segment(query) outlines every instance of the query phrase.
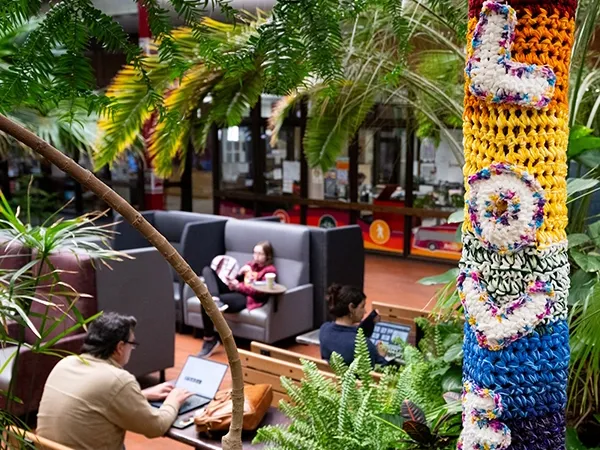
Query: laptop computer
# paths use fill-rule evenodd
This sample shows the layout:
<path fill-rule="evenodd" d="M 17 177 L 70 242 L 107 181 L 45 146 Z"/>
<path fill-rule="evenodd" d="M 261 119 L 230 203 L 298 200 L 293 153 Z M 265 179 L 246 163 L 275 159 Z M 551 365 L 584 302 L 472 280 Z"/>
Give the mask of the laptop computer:
<path fill-rule="evenodd" d="M 186 413 L 205 406 L 213 400 L 216 394 L 228 368 L 226 364 L 219 363 L 206 359 L 193 356 L 189 356 L 175 384 L 175 387 L 185 389 L 194 394 L 188 398 L 180 408 L 179 415 Z M 162 401 L 151 401 L 150 404 L 155 407 L 160 408 L 164 402 Z"/>
<path fill-rule="evenodd" d="M 376 346 L 378 342 L 382 342 L 388 349 L 388 360 L 394 359 L 398 359 L 402 353 L 402 346 L 395 343 L 399 341 L 406 342 L 408 338 L 411 329 L 410 326 L 388 322 L 377 322 L 370 339 Z"/>

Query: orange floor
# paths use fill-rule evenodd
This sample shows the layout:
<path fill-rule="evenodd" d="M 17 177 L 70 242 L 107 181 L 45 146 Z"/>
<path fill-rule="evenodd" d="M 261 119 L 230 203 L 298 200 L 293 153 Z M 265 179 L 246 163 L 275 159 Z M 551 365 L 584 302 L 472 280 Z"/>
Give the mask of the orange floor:
<path fill-rule="evenodd" d="M 452 266 L 430 262 L 411 261 L 381 256 L 367 255 L 366 259 L 365 280 L 365 292 L 368 297 L 368 302 L 375 300 L 395 304 L 427 309 L 432 307 L 430 301 L 436 290 L 435 286 L 423 286 L 416 283 L 420 278 L 438 274 L 447 270 Z M 201 346 L 201 341 L 188 334 L 176 334 L 175 367 L 167 370 L 167 379 L 175 379 L 182 367 L 188 355 L 197 353 Z M 190 449 L 190 447 L 166 438 L 155 439 L 151 440 L 139 435 L 128 433 L 125 442 L 127 450 Z M 288 349 L 318 357 L 318 350 L 317 346 L 291 345 Z M 226 362 L 225 351 L 221 347 L 211 358 L 217 361 Z M 230 386 L 231 380 L 228 372 L 221 386 L 222 390 Z M 151 382 L 158 376 L 150 376 L 147 382 Z M 248 343 L 240 343 L 244 346 Z"/>

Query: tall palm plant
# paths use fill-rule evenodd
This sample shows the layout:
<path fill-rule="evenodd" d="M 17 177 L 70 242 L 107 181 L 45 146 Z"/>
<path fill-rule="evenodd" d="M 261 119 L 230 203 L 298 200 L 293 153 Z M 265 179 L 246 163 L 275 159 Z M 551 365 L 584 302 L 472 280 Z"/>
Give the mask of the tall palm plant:
<path fill-rule="evenodd" d="M 172 161 L 178 157 L 183 159 L 191 141 L 195 148 L 203 148 L 211 125 L 230 126 L 239 124 L 246 110 L 255 104 L 263 89 L 263 70 L 260 60 L 251 60 L 240 55 L 238 66 L 209 64 L 205 54 L 210 49 L 211 54 L 235 54 L 256 32 L 256 28 L 266 20 L 260 13 L 255 17 L 245 15 L 235 26 L 206 18 L 202 19 L 201 26 L 196 29 L 187 27 L 174 30 L 172 34 L 173 43 L 177 46 L 179 55 L 185 62 L 186 68 L 178 79 L 174 80 L 169 61 L 164 61 L 157 55 L 147 57 L 144 63 L 148 69 L 148 77 L 152 86 L 152 93 L 141 81 L 134 67 L 126 66 L 116 75 L 107 91 L 107 95 L 120 106 L 114 114 L 105 114 L 98 123 L 100 134 L 95 159 L 97 169 L 112 162 L 133 145 L 144 125 L 150 129 L 147 147 L 158 174 L 168 176 L 172 170 Z M 152 98 L 155 94 L 164 97 L 163 112 L 164 120 L 156 121 L 157 112 L 152 109 Z"/>

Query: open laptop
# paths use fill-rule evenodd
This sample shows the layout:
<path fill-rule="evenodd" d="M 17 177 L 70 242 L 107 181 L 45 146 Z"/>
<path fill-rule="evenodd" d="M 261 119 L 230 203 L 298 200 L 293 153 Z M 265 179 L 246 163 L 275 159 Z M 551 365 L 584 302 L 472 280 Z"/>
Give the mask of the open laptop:
<path fill-rule="evenodd" d="M 402 346 L 395 343 L 399 340 L 403 342 L 407 341 L 411 329 L 410 326 L 388 322 L 379 322 L 375 324 L 375 327 L 370 339 L 376 346 L 378 342 L 382 342 L 387 346 L 389 354 L 388 360 L 397 358 L 402 352 Z"/>
<path fill-rule="evenodd" d="M 206 359 L 193 356 L 189 356 L 175 384 L 175 387 L 185 389 L 194 394 L 188 398 L 180 408 L 179 415 L 186 413 L 205 406 L 213 400 L 216 394 L 228 368 L 226 364 L 219 363 Z M 164 401 L 150 401 L 151 405 L 155 407 L 160 408 Z"/>

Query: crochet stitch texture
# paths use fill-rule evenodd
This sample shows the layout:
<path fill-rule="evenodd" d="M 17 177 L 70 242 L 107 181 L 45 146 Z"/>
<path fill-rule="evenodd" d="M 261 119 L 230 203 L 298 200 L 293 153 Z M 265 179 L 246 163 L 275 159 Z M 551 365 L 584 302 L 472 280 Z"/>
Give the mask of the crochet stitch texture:
<path fill-rule="evenodd" d="M 463 249 L 457 286 L 466 313 L 463 376 L 463 429 L 458 448 L 464 450 L 560 450 L 565 448 L 565 422 L 566 388 L 570 353 L 566 306 L 569 287 L 569 271 L 566 234 L 567 217 L 566 194 L 568 123 L 567 93 L 569 60 L 573 42 L 576 1 L 509 0 L 509 4 L 490 1 L 470 0 L 465 90 L 464 134 L 466 202 L 463 230 Z"/>

